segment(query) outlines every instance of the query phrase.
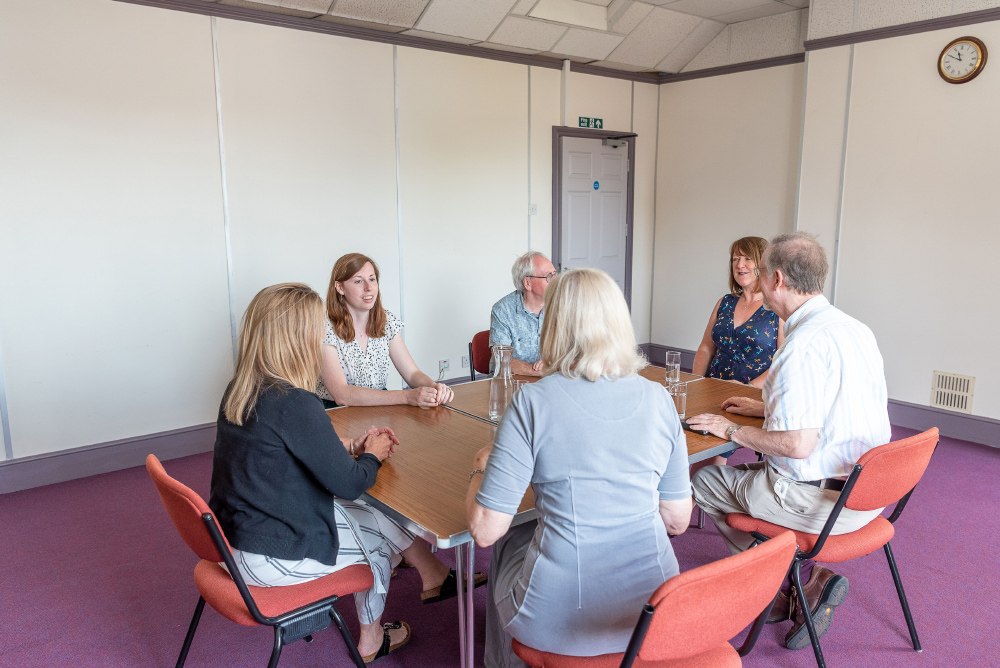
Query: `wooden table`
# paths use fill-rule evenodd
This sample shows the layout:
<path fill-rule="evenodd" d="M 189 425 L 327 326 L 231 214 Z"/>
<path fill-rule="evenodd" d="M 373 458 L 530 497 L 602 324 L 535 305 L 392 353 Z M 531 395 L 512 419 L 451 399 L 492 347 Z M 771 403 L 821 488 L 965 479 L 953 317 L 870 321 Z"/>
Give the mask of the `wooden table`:
<path fill-rule="evenodd" d="M 465 505 L 472 459 L 477 451 L 492 442 L 496 426 L 488 417 L 489 379 L 452 386 L 456 396 L 448 406 L 423 409 L 409 406 L 343 407 L 328 411 L 332 423 L 340 436 L 357 436 L 373 425 L 391 427 L 401 442 L 395 454 L 383 464 L 375 484 L 364 496 L 366 501 L 409 530 L 439 548 L 454 548 L 458 583 L 459 625 L 462 668 L 473 668 L 473 590 L 475 547 L 467 527 Z M 761 391 L 753 387 L 681 373 L 681 380 L 688 382 L 687 416 L 705 413 L 723 414 L 738 424 L 761 426 L 763 420 L 724 413 L 719 405 L 730 396 L 742 396 L 760 399 Z M 694 463 L 732 449 L 732 444 L 717 437 L 686 432 L 689 462 Z M 518 524 L 535 519 L 533 494 L 530 485 L 512 523 Z M 666 374 L 661 367 L 648 367 L 640 373 L 647 379 L 662 383 Z M 539 378 L 514 376 L 532 382 Z"/>

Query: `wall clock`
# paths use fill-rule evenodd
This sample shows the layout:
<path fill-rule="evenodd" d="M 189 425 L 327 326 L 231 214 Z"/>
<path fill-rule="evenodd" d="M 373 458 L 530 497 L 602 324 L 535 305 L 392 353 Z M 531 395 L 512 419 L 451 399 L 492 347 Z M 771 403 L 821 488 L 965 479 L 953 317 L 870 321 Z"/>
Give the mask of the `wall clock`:
<path fill-rule="evenodd" d="M 948 83 L 959 84 L 970 81 L 980 74 L 986 65 L 988 54 L 985 44 L 977 38 L 968 36 L 956 39 L 947 44 L 942 51 L 938 61 L 938 70 L 941 77 Z"/>

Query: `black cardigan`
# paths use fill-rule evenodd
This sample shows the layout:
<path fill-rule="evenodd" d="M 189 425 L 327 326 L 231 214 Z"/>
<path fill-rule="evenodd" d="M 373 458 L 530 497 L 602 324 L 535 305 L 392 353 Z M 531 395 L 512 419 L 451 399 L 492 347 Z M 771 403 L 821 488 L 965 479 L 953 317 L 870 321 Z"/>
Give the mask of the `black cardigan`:
<path fill-rule="evenodd" d="M 227 421 L 221 409 L 218 419 L 209 505 L 233 548 L 280 559 L 299 560 L 308 557 L 331 566 L 335 564 L 339 546 L 333 504 L 334 496 L 354 500 L 374 484 L 381 462 L 373 454 L 365 453 L 354 460 L 342 445 L 319 398 L 311 392 L 287 386 L 271 386 L 263 391 L 248 419 L 240 427 Z"/>

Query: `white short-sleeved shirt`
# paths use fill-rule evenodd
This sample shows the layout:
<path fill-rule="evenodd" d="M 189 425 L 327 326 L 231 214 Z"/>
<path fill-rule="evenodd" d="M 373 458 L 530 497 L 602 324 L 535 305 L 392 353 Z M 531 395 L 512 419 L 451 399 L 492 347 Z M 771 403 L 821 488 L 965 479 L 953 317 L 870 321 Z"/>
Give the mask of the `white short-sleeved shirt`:
<path fill-rule="evenodd" d="M 769 431 L 819 430 L 817 444 L 806 459 L 768 456 L 769 463 L 782 475 L 794 480 L 805 481 L 848 476 L 858 459 L 870 449 L 888 443 L 892 437 L 887 408 L 887 389 L 882 358 L 873 334 L 867 326 L 832 306 L 824 296 L 819 295 L 802 304 L 786 321 L 784 344 L 776 353 L 763 388 L 765 411 L 764 428 Z"/>
<path fill-rule="evenodd" d="M 387 388 L 388 370 L 390 359 L 388 346 L 390 341 L 401 331 L 403 324 L 394 314 L 386 310 L 386 321 L 385 336 L 378 338 L 369 338 L 367 350 L 363 353 L 356 337 L 352 342 L 346 342 L 339 338 L 328 319 L 323 345 L 336 346 L 340 363 L 348 384 L 352 386 L 383 390 Z M 320 378 L 316 393 L 321 398 L 333 401 L 332 397 Z"/>

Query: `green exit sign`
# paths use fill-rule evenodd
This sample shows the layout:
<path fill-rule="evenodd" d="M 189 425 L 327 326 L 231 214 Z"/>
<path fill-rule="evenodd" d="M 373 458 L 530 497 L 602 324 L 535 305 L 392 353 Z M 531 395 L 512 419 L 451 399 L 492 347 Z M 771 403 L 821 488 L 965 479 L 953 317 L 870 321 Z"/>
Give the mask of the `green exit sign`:
<path fill-rule="evenodd" d="M 579 127 L 584 128 L 603 129 L 603 119 L 598 118 L 584 117 L 579 117 Z"/>

